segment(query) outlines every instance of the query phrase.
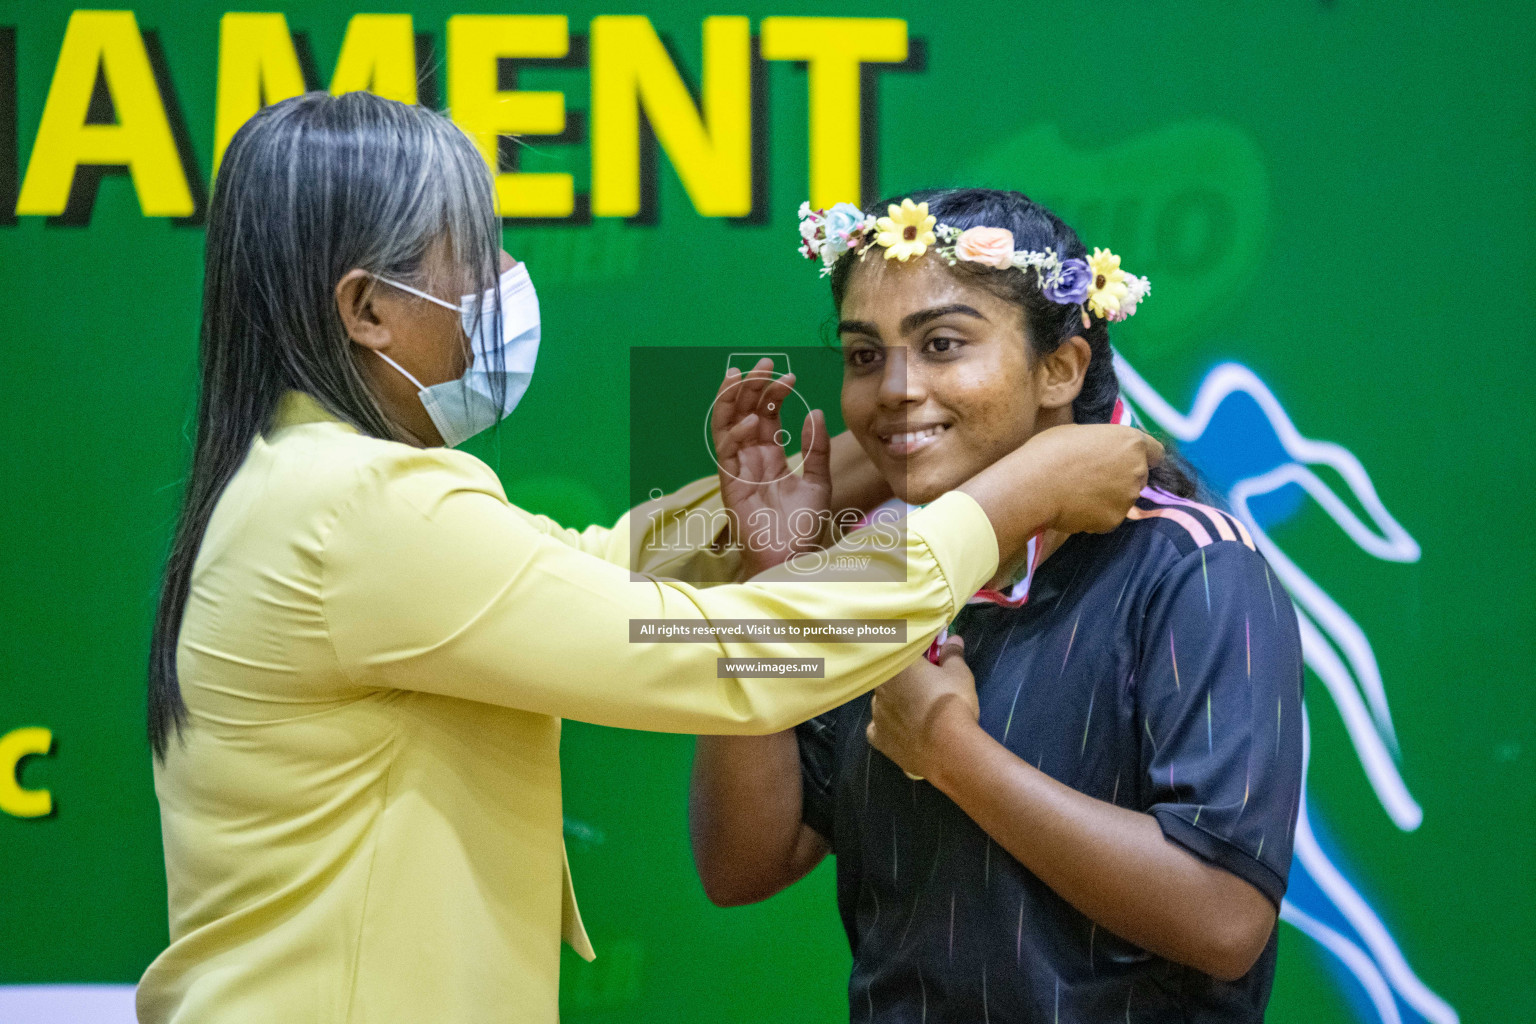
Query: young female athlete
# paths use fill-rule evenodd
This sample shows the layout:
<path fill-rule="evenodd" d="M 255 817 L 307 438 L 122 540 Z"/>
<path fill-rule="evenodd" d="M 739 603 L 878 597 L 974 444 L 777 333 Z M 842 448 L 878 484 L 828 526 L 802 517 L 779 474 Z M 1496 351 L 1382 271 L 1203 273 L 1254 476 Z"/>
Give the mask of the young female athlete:
<path fill-rule="evenodd" d="M 1289 599 L 1235 517 L 1191 500 L 1194 487 L 1164 464 L 1124 523 L 1107 534 L 1040 534 L 1027 563 L 1004 570 L 968 604 L 935 654 L 868 695 L 778 736 L 700 738 L 690 817 L 696 861 L 709 896 L 722 906 L 760 901 L 801 878 L 830 851 L 837 859 L 838 904 L 853 952 L 849 1013 L 854 1021 L 1260 1021 L 1275 971 L 1277 909 L 1285 890 L 1300 785 L 1302 652 Z M 802 212 L 804 251 L 828 266 L 844 358 L 843 417 L 901 500 L 921 506 L 1051 426 L 1116 419 L 1119 400 L 1107 325 L 1133 313 L 1149 288 L 1106 251 L 1089 251 L 1061 219 L 1017 192 L 968 189 L 912 194 L 878 221 L 851 207 Z"/>

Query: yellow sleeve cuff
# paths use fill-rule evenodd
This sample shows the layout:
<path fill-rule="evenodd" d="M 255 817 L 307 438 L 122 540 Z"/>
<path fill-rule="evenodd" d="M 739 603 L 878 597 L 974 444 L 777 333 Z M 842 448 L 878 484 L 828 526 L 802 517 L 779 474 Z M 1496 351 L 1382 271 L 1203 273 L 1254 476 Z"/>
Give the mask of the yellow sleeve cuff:
<path fill-rule="evenodd" d="M 907 528 L 919 537 L 932 552 L 951 591 L 953 613 L 957 614 L 960 607 L 997 573 L 1000 555 L 995 533 L 985 512 L 971 496 L 961 491 L 950 491 L 907 517 Z"/>

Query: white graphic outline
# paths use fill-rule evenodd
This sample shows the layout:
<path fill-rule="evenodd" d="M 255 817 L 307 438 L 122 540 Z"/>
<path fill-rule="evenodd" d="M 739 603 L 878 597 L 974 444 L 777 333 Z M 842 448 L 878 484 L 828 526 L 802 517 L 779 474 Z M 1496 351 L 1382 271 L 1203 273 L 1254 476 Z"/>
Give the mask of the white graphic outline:
<path fill-rule="evenodd" d="M 1398 828 L 1409 832 L 1420 826 L 1424 813 L 1409 791 L 1396 762 L 1400 754 L 1380 669 L 1368 640 L 1356 621 L 1286 555 L 1259 524 L 1249 508 L 1251 500 L 1293 484 L 1302 488 L 1363 551 L 1379 559 L 1405 563 L 1419 560 L 1421 547 L 1385 508 L 1361 462 L 1344 447 L 1303 437 L 1271 390 L 1246 366 L 1231 362 L 1218 365 L 1203 378 L 1189 414 L 1178 413 L 1118 352 L 1114 361 L 1122 390 L 1142 415 L 1179 442 L 1201 439 L 1222 402 L 1238 391 L 1255 401 L 1291 461 L 1233 483 L 1225 497 L 1294 599 L 1306 664 L 1324 683 L 1340 713 L 1367 778 L 1388 816 Z M 1382 1024 L 1402 1024 L 1394 994 L 1432 1024 L 1460 1024 L 1457 1012 L 1418 978 L 1381 920 L 1321 849 L 1308 816 L 1305 772 L 1310 760 L 1310 729 L 1303 709 L 1304 767 L 1294 856 L 1364 943 L 1364 947 L 1285 900 L 1280 916 L 1329 951 L 1359 981 Z M 1336 471 L 1371 521 L 1368 526 L 1312 468 L 1318 464 Z"/>
<path fill-rule="evenodd" d="M 704 433 L 705 447 L 718 470 L 739 481 L 740 477 L 721 466 L 713 444 L 712 421 L 715 406 L 722 399 L 744 384 L 747 370 L 742 370 L 742 380 L 717 394 L 706 410 L 704 418 Z M 783 352 L 734 352 L 727 356 L 726 373 L 731 369 L 738 358 L 750 358 L 755 361 L 765 357 L 774 361 L 774 371 L 779 378 L 791 372 L 788 354 Z M 792 386 L 786 395 L 785 402 L 790 394 L 799 400 L 805 408 L 807 418 L 812 411 L 809 402 Z M 786 446 L 791 438 L 787 430 L 781 429 L 775 433 L 774 441 L 782 448 Z M 783 473 L 769 481 L 751 481 L 755 483 L 773 483 L 794 475 L 794 468 L 788 465 L 786 459 L 786 467 Z M 802 451 L 808 450 L 816 437 L 813 424 L 811 432 L 801 440 Z M 783 373 L 777 373 L 778 360 L 782 360 L 784 365 Z M 653 499 L 661 496 L 653 492 Z"/>

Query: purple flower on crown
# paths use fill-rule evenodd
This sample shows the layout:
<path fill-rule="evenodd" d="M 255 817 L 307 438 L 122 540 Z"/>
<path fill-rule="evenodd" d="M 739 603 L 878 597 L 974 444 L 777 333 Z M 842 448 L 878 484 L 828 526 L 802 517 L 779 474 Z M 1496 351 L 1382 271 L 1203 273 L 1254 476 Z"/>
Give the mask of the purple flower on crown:
<path fill-rule="evenodd" d="M 1057 276 L 1043 286 L 1042 292 L 1047 299 L 1060 304 L 1080 304 L 1086 299 L 1091 281 L 1091 275 L 1087 262 L 1078 258 L 1063 260 Z"/>

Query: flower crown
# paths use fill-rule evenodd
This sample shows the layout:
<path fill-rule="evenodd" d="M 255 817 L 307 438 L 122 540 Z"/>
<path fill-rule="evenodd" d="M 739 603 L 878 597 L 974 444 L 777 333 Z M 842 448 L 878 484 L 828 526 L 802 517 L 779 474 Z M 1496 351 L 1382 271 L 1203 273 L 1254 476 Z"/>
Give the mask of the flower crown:
<path fill-rule="evenodd" d="M 801 252 L 807 258 L 822 261 L 821 276 L 828 276 L 839 257 L 851 252 L 863 258 L 874 245 L 885 248 L 885 259 L 908 260 L 922 255 L 930 248 L 950 265 L 965 261 L 1001 269 L 1035 270 L 1044 296 L 1052 302 L 1082 307 L 1086 328 L 1088 311 L 1108 321 L 1121 321 L 1131 316 L 1150 291 L 1149 279 L 1128 274 L 1120 266 L 1120 256 L 1098 247 L 1088 259 L 1060 259 L 1054 251 L 1015 250 L 1012 232 L 1004 228 L 974 227 L 964 230 L 935 222 L 926 202 L 915 204 L 908 198 L 888 207 L 888 216 L 875 218 L 849 203 L 838 203 L 829 210 L 813 210 L 807 201 L 799 209 Z"/>

